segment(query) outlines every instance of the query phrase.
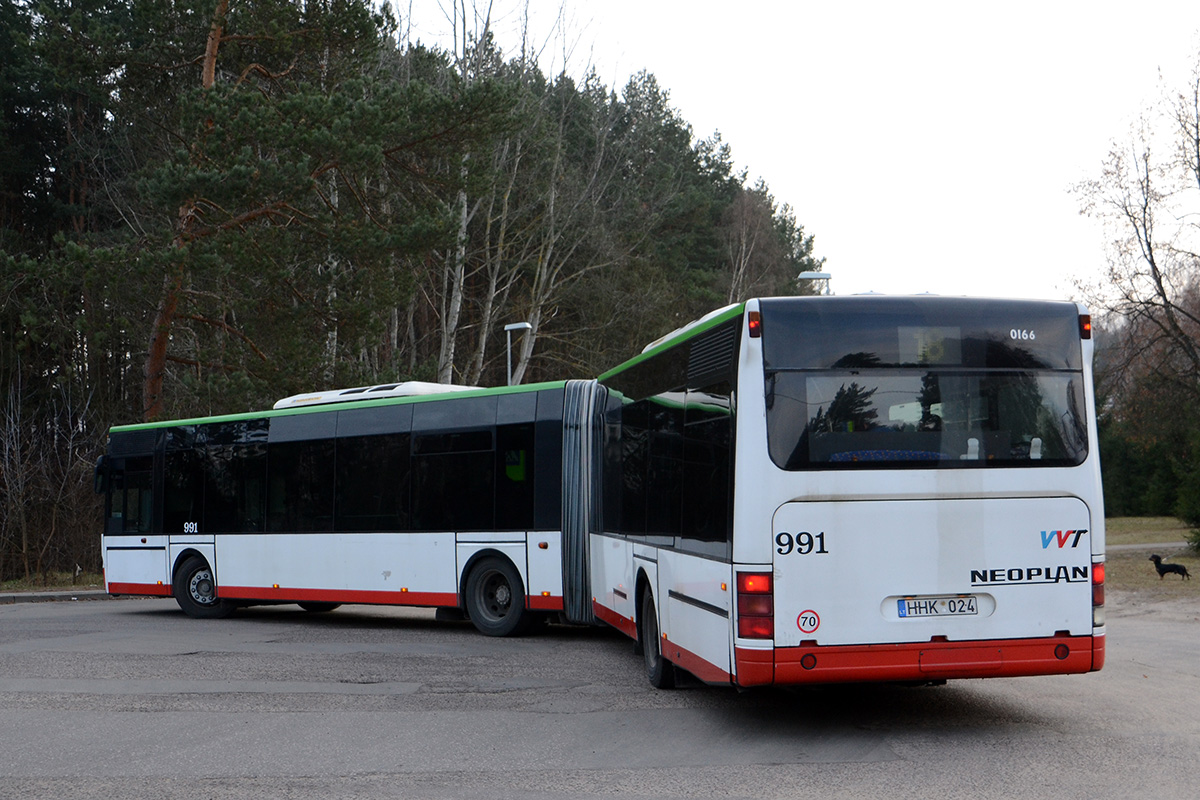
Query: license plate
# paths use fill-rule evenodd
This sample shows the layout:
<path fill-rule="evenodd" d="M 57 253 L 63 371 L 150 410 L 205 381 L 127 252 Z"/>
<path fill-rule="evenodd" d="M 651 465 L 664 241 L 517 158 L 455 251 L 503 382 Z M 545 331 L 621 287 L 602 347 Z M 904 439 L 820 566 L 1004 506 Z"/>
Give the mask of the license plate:
<path fill-rule="evenodd" d="M 900 618 L 948 616 L 978 615 L 978 604 L 976 595 L 958 595 L 955 596 L 919 597 L 903 598 L 898 600 L 898 613 Z"/>

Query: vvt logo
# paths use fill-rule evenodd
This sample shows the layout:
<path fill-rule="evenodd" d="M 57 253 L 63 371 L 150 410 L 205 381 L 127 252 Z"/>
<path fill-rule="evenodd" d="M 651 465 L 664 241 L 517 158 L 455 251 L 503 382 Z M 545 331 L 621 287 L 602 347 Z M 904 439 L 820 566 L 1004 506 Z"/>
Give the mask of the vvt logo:
<path fill-rule="evenodd" d="M 1077 547 L 1082 536 L 1088 532 L 1086 528 L 1081 530 L 1061 530 L 1041 531 L 1042 548 L 1047 550 L 1052 543 L 1057 543 L 1057 547 L 1061 549 L 1066 547 L 1068 540 L 1071 548 Z"/>

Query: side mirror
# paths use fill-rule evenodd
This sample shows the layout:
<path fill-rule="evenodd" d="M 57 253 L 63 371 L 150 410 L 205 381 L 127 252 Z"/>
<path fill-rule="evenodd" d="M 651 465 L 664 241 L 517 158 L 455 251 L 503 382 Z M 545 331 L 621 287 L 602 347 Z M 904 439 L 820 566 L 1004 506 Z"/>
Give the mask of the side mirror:
<path fill-rule="evenodd" d="M 93 487 L 96 494 L 104 494 L 108 493 L 110 487 L 111 465 L 109 456 L 103 455 L 98 459 L 95 467 Z"/>

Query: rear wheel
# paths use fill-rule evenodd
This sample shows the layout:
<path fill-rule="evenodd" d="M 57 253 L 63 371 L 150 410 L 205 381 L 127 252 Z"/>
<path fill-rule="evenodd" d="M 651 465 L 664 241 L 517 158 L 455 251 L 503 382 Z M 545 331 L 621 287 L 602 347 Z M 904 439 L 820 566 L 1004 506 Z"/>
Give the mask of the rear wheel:
<path fill-rule="evenodd" d="M 647 590 L 643 593 L 641 615 L 641 635 L 642 651 L 649 681 L 655 688 L 668 689 L 675 687 L 675 666 L 662 656 L 661 649 L 661 640 L 652 592 Z"/>
<path fill-rule="evenodd" d="M 465 597 L 466 610 L 471 621 L 480 632 L 490 636 L 504 636 L 523 631 L 528 625 L 530 615 L 525 609 L 525 599 L 524 588 L 518 572 L 507 559 L 496 557 L 485 557 L 473 568 L 468 579 Z"/>
<path fill-rule="evenodd" d="M 186 558 L 176 573 L 173 585 L 173 594 L 181 609 L 188 615 L 195 618 L 222 618 L 228 616 L 236 608 L 233 604 L 218 597 L 214 574 L 207 561 L 199 555 L 193 555 Z"/>

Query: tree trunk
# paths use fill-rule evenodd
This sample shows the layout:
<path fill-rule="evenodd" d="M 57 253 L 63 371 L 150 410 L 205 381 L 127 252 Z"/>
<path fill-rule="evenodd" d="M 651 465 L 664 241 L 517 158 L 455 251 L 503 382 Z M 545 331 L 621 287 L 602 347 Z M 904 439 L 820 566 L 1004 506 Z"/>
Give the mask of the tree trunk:
<path fill-rule="evenodd" d="M 179 210 L 176 235 L 172 244 L 179 256 L 171 273 L 165 278 L 163 288 L 152 325 L 147 357 L 143 371 L 143 417 L 146 422 L 158 419 L 163 411 L 163 388 L 168 346 L 179 302 L 185 274 L 185 268 L 182 250 L 187 244 L 196 216 L 197 207 L 194 200 L 187 200 Z M 207 39 L 202 67 L 202 89 L 211 89 L 215 82 L 216 61 L 229 0 L 218 0 Z"/>

